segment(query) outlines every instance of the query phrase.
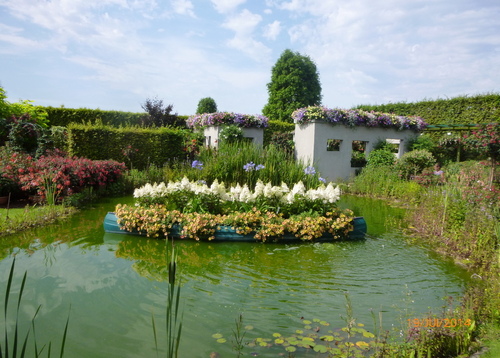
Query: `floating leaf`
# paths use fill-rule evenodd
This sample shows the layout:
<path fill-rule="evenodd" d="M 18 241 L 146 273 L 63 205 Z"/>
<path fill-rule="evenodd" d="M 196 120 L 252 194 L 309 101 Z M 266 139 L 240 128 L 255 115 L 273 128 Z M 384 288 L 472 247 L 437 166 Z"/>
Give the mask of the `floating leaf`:
<path fill-rule="evenodd" d="M 246 331 L 247 330 L 252 330 L 255 328 L 251 325 L 248 325 L 244 327 Z"/>
<path fill-rule="evenodd" d="M 283 344 L 285 342 L 282 338 L 278 338 L 274 340 L 275 344 Z"/>
<path fill-rule="evenodd" d="M 312 322 L 309 320 L 303 320 L 303 323 L 307 325 L 311 324 Z"/>
<path fill-rule="evenodd" d="M 365 332 L 363 332 L 363 336 L 367 338 L 373 338 L 376 336 L 372 333 L 367 331 Z"/>
<path fill-rule="evenodd" d="M 305 342 L 314 342 L 314 339 L 310 337 L 304 337 L 302 340 Z"/>
<path fill-rule="evenodd" d="M 314 351 L 320 353 L 326 353 L 328 349 L 327 348 L 326 346 L 322 345 L 317 345 L 314 347 Z"/>
<path fill-rule="evenodd" d="M 356 324 L 360 327 L 364 327 L 364 325 L 365 324 L 361 323 Z"/>
<path fill-rule="evenodd" d="M 326 336 L 321 336 L 320 339 L 324 341 L 331 342 L 334 340 L 334 337 L 330 335 L 324 335 Z"/>
<path fill-rule="evenodd" d="M 321 320 L 316 318 L 312 320 L 314 321 L 312 322 L 316 322 L 317 323 L 321 321 Z"/>
<path fill-rule="evenodd" d="M 268 343 L 266 342 L 260 342 L 259 345 L 263 347 L 267 347 L 268 345 Z"/>
<path fill-rule="evenodd" d="M 224 338 L 220 338 L 216 340 L 218 341 L 216 342 L 221 343 L 225 343 L 227 340 Z"/>
<path fill-rule="evenodd" d="M 286 351 L 289 352 L 295 352 L 296 350 L 296 348 L 292 346 L 290 346 L 286 348 Z"/>
<path fill-rule="evenodd" d="M 298 334 L 303 334 L 303 330 L 296 329 L 298 330 L 294 331 Z"/>
<path fill-rule="evenodd" d="M 281 337 L 281 334 L 279 333 L 273 333 L 273 337 Z"/>
<path fill-rule="evenodd" d="M 312 328 L 310 325 L 306 325 L 305 327 L 304 325 L 304 329 L 309 330 Z"/>
<path fill-rule="evenodd" d="M 213 333 L 212 338 L 217 339 L 222 338 L 223 336 L 222 334 L 218 333 L 215 334 L 214 335 Z"/>
<path fill-rule="evenodd" d="M 327 326 L 331 325 L 327 322 L 325 321 L 322 321 L 318 322 L 322 325 Z"/>
<path fill-rule="evenodd" d="M 356 345 L 361 348 L 369 348 L 369 344 L 363 341 L 359 341 L 355 343 L 357 344 Z"/>

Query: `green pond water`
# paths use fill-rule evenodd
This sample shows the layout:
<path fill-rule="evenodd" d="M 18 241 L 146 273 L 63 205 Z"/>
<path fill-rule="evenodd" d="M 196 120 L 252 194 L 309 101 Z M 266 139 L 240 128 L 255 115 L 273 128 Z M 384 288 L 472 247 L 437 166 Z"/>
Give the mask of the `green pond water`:
<path fill-rule="evenodd" d="M 447 296 L 460 297 L 468 280 L 468 275 L 464 270 L 438 257 L 428 249 L 408 243 L 398 228 L 404 213 L 401 209 L 392 208 L 379 201 L 364 198 L 348 197 L 342 199 L 341 206 L 349 207 L 367 220 L 369 235 L 366 240 L 354 242 L 277 244 L 176 241 L 182 291 L 183 327 L 179 357 L 209 357 L 212 352 L 218 352 L 221 357 L 235 357 L 230 340 L 235 320 L 241 312 L 245 324 L 254 327 L 246 333 L 245 342 L 257 337 L 271 338 L 275 331 L 287 336 L 303 326 L 301 318 L 325 320 L 331 324 L 328 329 L 337 330 L 345 326 L 345 291 L 350 296 L 356 321 L 364 323 L 369 331 L 373 328 L 372 312 L 381 317 L 384 329 L 393 330 L 396 337 L 399 330 L 404 329 L 408 318 L 421 318 L 431 309 L 438 313 L 446 303 L 443 298 Z M 68 313 L 70 318 L 65 357 L 156 357 L 152 320 L 154 315 L 159 339 L 159 356 L 165 356 L 165 307 L 167 287 L 165 242 L 141 237 L 103 233 L 102 224 L 105 213 L 113 210 L 116 203 L 132 203 L 131 197 L 105 201 L 63 223 L 0 239 L 2 258 L 0 262 L 0 301 L 4 303 L 7 278 L 15 254 L 16 268 L 13 290 L 13 308 L 25 270 L 28 275 L 20 313 L 22 328 L 27 327 L 37 308 L 42 305 L 35 322 L 38 345 L 52 341 L 52 350 L 58 352 Z M 284 350 L 245 347 L 245 356 L 277 357 Z M 222 334 L 229 342 L 220 344 L 211 336 L 216 333 Z M 13 323 L 15 311 L 11 309 L 8 323 Z M 295 356 L 317 356 L 298 351 Z"/>

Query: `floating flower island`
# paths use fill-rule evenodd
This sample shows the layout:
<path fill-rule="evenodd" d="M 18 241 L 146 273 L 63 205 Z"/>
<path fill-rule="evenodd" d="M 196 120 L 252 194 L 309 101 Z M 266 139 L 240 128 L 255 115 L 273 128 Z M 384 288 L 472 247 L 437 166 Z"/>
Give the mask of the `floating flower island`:
<path fill-rule="evenodd" d="M 252 190 L 246 185 L 227 188 L 216 180 L 209 186 L 203 182 L 193 182 L 185 178 L 181 181 L 156 184 L 148 184 L 135 190 L 136 205 L 117 205 L 115 212 L 107 215 L 104 224 L 106 232 L 130 233 L 159 238 L 172 238 L 202 240 L 208 240 L 277 242 L 294 240 L 313 241 L 331 241 L 341 239 L 362 239 L 366 232 L 366 224 L 363 218 L 355 218 L 351 210 L 339 208 L 336 203 L 340 196 L 340 189 L 331 183 L 327 185 L 322 184 L 316 188 L 306 189 L 302 182 L 298 182 L 291 189 L 285 184 L 277 186 L 259 181 Z"/>

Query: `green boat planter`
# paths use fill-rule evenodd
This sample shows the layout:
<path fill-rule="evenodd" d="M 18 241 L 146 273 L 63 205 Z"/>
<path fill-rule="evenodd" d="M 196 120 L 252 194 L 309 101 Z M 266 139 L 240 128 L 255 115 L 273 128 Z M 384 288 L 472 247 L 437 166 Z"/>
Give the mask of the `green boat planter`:
<path fill-rule="evenodd" d="M 214 239 L 210 241 L 259 242 L 252 234 L 242 235 L 243 234 L 238 234 L 234 228 L 229 226 L 219 225 L 215 231 Z M 108 233 L 113 233 L 137 235 L 144 235 L 137 231 L 131 232 L 124 229 L 118 224 L 116 216 L 114 212 L 108 212 L 104 220 L 104 230 Z M 344 240 L 357 240 L 364 239 L 367 231 L 367 225 L 365 219 L 362 217 L 355 217 L 353 221 L 353 230 L 348 233 Z M 301 239 L 292 234 L 285 234 L 285 235 L 267 240 L 271 242 L 286 242 L 301 241 Z M 169 233 L 169 237 L 176 239 L 181 239 L 180 233 L 181 229 L 178 225 L 174 225 Z M 316 242 L 338 241 L 329 233 L 325 233 L 324 235 L 314 240 Z"/>

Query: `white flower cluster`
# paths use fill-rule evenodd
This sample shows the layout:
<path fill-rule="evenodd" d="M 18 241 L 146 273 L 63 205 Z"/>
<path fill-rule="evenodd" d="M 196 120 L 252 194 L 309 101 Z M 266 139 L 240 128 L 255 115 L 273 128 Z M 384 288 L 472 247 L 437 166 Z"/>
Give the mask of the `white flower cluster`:
<path fill-rule="evenodd" d="M 141 198 L 145 197 L 160 198 L 179 191 L 185 190 L 190 191 L 196 194 L 213 194 L 217 196 L 222 200 L 227 201 L 250 203 L 255 201 L 258 197 L 263 196 L 270 199 L 277 199 L 286 204 L 292 204 L 298 196 L 311 200 L 320 200 L 324 203 L 333 203 L 340 199 L 341 192 L 338 186 L 336 188 L 332 182 L 327 185 L 321 185 L 317 188 L 307 190 L 301 181 L 295 184 L 291 190 L 288 187 L 284 182 L 281 186 L 273 186 L 270 182 L 266 184 L 259 180 L 252 192 L 247 185 L 240 186 L 239 184 L 226 190 L 225 185 L 215 180 L 210 187 L 202 182 L 189 181 L 185 176 L 181 181 L 157 184 L 147 184 L 140 188 L 134 190 L 134 198 Z"/>

